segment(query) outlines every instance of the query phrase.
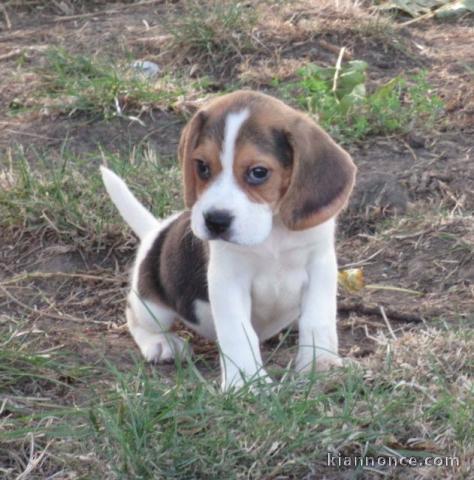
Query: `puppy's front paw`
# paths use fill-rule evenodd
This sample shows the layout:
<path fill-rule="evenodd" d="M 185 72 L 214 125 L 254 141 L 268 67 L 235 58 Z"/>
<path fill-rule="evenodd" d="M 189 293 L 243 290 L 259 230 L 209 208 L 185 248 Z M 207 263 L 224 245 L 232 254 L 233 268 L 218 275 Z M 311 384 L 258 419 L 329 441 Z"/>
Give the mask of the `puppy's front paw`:
<path fill-rule="evenodd" d="M 315 356 L 304 355 L 298 354 L 295 363 L 295 370 L 301 373 L 305 373 L 313 371 L 324 372 L 334 368 L 340 367 L 344 365 L 343 359 L 335 354 L 324 354 L 326 355 L 319 354 Z"/>
<path fill-rule="evenodd" d="M 188 347 L 186 342 L 178 336 L 172 333 L 165 333 L 161 334 L 151 334 L 142 345 L 140 345 L 144 358 L 149 362 L 154 363 L 165 363 L 173 361 L 176 358 L 185 359 L 189 354 Z"/>

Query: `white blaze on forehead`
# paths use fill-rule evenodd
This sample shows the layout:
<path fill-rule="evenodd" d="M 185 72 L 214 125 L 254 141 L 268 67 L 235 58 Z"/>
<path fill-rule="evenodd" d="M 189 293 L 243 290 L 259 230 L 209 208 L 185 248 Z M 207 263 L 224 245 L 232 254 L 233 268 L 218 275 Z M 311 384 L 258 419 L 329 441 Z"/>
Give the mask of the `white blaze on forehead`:
<path fill-rule="evenodd" d="M 235 149 L 235 143 L 240 129 L 242 125 L 249 116 L 249 109 L 245 109 L 238 112 L 229 114 L 226 118 L 224 137 L 220 159 L 222 165 L 223 171 L 232 171 L 233 160 Z"/>

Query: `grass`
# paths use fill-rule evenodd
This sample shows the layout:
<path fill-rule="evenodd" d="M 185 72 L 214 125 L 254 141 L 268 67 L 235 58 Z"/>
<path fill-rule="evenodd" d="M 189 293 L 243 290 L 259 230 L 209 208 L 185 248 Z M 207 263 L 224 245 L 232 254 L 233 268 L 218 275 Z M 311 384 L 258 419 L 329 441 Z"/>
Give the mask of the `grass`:
<path fill-rule="evenodd" d="M 64 351 L 59 347 L 49 347 L 45 345 L 44 331 L 33 328 L 25 321 L 18 318 L 8 322 L 5 315 L 0 320 L 0 329 L 2 333 L 2 342 L 0 348 L 0 389 L 1 393 L 0 422 L 0 473 L 5 479 L 13 465 L 24 471 L 28 463 L 28 456 L 33 448 L 40 449 L 50 442 L 49 437 L 60 438 L 77 438 L 81 436 L 84 423 L 78 421 L 80 409 L 75 404 L 76 392 L 85 388 L 95 377 L 95 367 L 79 363 L 70 353 Z M 46 435 L 48 440 L 44 441 Z"/>
<path fill-rule="evenodd" d="M 405 77 L 399 76 L 376 88 L 371 92 L 367 92 L 366 81 L 368 64 L 357 59 L 339 67 L 327 68 L 312 64 L 302 67 L 297 72 L 299 80 L 284 84 L 275 79 L 274 84 L 285 97 L 296 96 L 297 104 L 314 116 L 325 129 L 341 142 L 349 142 L 370 136 L 406 133 L 414 129 L 431 129 L 439 117 L 443 107 L 442 101 L 434 92 L 427 80 L 425 72 Z"/>
<path fill-rule="evenodd" d="M 405 335 L 393 343 L 388 342 L 380 346 L 374 358 L 362 368 L 350 367 L 329 375 L 319 375 L 306 379 L 295 377 L 288 371 L 276 371 L 283 381 L 272 386 L 221 395 L 214 383 L 202 380 L 194 364 L 178 365 L 175 378 L 170 379 L 136 361 L 124 371 L 119 365 L 101 364 L 91 369 L 60 349 L 46 353 L 35 351 L 31 332 L 10 338 L 3 344 L 0 388 L 5 394 L 0 442 L 6 448 L 2 451 L 4 475 L 19 474 L 28 462 L 30 442 L 22 443 L 22 438 L 34 439 L 38 454 L 48 446 L 43 459 L 35 467 L 36 479 L 59 472 L 69 476 L 77 469 L 88 471 L 92 478 L 272 478 L 277 476 L 302 478 L 312 472 L 319 477 L 325 474 L 339 475 L 335 469 L 326 465 L 327 453 L 383 457 L 401 454 L 422 458 L 427 455 L 454 456 L 459 458 L 458 478 L 468 472 L 472 443 L 473 424 L 471 416 L 473 393 L 469 375 L 474 372 L 470 352 L 474 344 L 472 330 L 467 329 L 441 331 L 436 329 Z M 432 478 L 445 478 L 452 470 L 440 468 L 423 471 Z M 360 468 L 353 471 L 352 478 L 370 478 L 371 472 Z M 397 469 L 395 478 L 407 478 L 408 469 Z M 31 378 L 28 382 L 16 372 L 26 370 Z M 70 399 L 51 406 L 56 397 Z M 53 390 L 64 387 L 63 395 Z M 415 347 L 419 355 L 411 354 Z"/>
<path fill-rule="evenodd" d="M 79 243 L 87 238 L 100 239 L 116 224 L 120 222 L 114 207 L 106 195 L 98 169 L 98 163 L 104 163 L 125 179 L 141 199 L 159 218 L 168 214 L 174 209 L 180 208 L 180 176 L 178 167 L 165 158 L 159 158 L 148 144 L 144 144 L 127 155 L 101 151 L 95 155 L 78 156 L 69 151 L 65 145 L 55 159 L 45 153 L 36 152 L 34 161 L 29 160 L 22 150 L 10 151 L 5 160 L 0 159 L 0 171 L 4 189 L 0 189 L 0 215 L 4 228 L 17 228 L 23 225 L 31 230 L 46 227 L 57 233 L 58 237 L 67 242 Z"/>
<path fill-rule="evenodd" d="M 169 49 L 175 56 L 174 58 L 186 63 L 206 65 L 207 70 L 222 71 L 235 57 L 239 57 L 255 49 L 255 39 L 252 33 L 257 21 L 257 15 L 253 6 L 236 0 L 213 0 L 209 1 L 197 0 L 187 0 L 180 3 L 178 12 L 174 12 L 165 17 L 164 27 L 172 38 Z"/>
<path fill-rule="evenodd" d="M 199 91 L 206 87 L 206 79 L 190 81 L 186 81 L 182 78 L 174 77 L 164 72 L 155 78 L 148 78 L 138 70 L 132 67 L 132 60 L 118 62 L 114 59 L 75 54 L 59 48 L 52 48 L 47 51 L 43 67 L 37 70 L 40 79 L 38 87 L 33 99 L 26 100 L 25 104 L 17 100 L 10 104 L 10 114 L 20 114 L 29 109 L 39 109 L 44 113 L 58 112 L 69 115 L 85 114 L 94 118 L 101 118 L 109 120 L 117 116 L 140 122 L 138 116 L 155 108 L 168 108 L 187 93 Z"/>

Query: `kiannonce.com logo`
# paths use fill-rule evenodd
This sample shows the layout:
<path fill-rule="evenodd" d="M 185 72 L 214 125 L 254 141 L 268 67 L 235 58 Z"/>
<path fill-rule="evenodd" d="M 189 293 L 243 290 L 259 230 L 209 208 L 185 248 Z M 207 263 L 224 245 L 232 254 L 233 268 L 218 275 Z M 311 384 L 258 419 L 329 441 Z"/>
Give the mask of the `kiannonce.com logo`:
<path fill-rule="evenodd" d="M 398 457 L 392 456 L 345 456 L 341 454 L 335 454 L 327 452 L 327 465 L 331 467 L 342 468 L 364 467 L 371 468 L 389 468 L 401 466 L 416 467 L 459 467 L 460 463 L 459 458 L 454 456 L 428 456 L 424 457 L 408 456 L 402 456 Z"/>

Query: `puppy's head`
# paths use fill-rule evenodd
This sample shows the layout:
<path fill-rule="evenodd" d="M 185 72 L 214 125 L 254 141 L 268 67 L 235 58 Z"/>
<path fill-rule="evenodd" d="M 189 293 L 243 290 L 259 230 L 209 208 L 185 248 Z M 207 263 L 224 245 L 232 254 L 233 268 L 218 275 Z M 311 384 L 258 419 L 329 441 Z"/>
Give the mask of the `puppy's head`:
<path fill-rule="evenodd" d="M 352 190 L 356 169 L 349 155 L 307 116 L 292 109 L 273 97 L 249 91 L 239 91 L 218 98 L 197 112 L 184 129 L 179 146 L 179 156 L 183 171 L 185 204 L 192 209 L 192 229 L 199 238 L 207 240 L 220 239 L 243 245 L 253 245 L 263 242 L 271 232 L 274 217 L 279 215 L 285 226 L 292 230 L 301 230 L 313 227 L 336 215 L 343 208 Z"/>

